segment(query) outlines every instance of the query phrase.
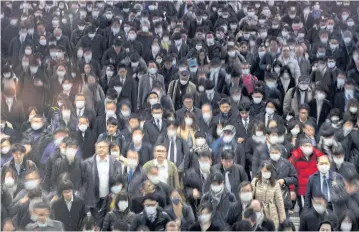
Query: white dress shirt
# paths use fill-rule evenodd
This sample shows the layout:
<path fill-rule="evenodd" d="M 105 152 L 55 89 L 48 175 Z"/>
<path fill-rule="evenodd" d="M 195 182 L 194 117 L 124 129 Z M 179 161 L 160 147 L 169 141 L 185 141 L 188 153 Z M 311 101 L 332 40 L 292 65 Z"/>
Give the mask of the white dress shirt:
<path fill-rule="evenodd" d="M 161 182 L 166 183 L 168 183 L 168 162 L 166 159 L 162 165 L 159 164 L 155 158 L 154 162 L 154 165 L 158 167 L 159 172 L 159 176 L 161 180 Z"/>
<path fill-rule="evenodd" d="M 99 194 L 100 198 L 106 197 L 108 195 L 109 191 L 109 173 L 110 165 L 109 156 L 107 155 L 108 156 L 104 159 L 101 159 L 98 154 L 96 157 L 97 166 L 99 181 Z"/>
<path fill-rule="evenodd" d="M 77 115 L 78 117 L 83 116 L 84 112 L 84 108 L 80 109 L 75 110 L 77 111 Z"/>
<path fill-rule="evenodd" d="M 72 204 L 73 200 L 73 195 L 70 201 L 65 200 L 66 205 L 69 212 L 71 211 Z"/>

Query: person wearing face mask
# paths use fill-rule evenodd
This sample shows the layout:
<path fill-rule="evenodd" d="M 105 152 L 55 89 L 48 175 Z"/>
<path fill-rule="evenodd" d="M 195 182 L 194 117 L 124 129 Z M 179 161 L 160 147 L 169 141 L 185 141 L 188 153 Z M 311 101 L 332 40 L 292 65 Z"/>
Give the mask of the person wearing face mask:
<path fill-rule="evenodd" d="M 318 231 L 318 227 L 319 228 L 323 227 L 323 221 L 326 221 L 326 224 L 333 225 L 334 229 L 335 228 L 337 227 L 337 219 L 338 221 L 336 214 L 334 214 L 332 210 L 328 209 L 327 204 L 328 204 L 323 193 L 317 193 L 312 195 L 312 198 L 308 201 L 314 206 L 306 210 L 301 214 L 300 219 L 300 223 L 299 230 L 302 231 L 311 231 L 313 230 Z M 324 229 L 326 230 L 319 230 L 322 231 L 333 231 L 330 229 L 331 230 Z"/>
<path fill-rule="evenodd" d="M 257 121 L 264 122 L 266 126 L 267 128 L 268 126 L 270 121 L 273 120 L 277 122 L 278 123 L 283 123 L 283 120 L 281 116 L 277 113 L 278 105 L 278 100 L 276 99 L 267 99 L 265 104 L 265 108 L 264 112 L 260 112 L 259 114 L 255 115 L 255 120 Z"/>
<path fill-rule="evenodd" d="M 207 103 L 209 102 L 213 109 L 217 109 L 219 107 L 218 103 L 219 103 L 222 97 L 221 98 L 221 94 L 216 91 L 215 92 L 215 87 L 212 81 L 207 79 L 206 79 L 204 83 L 204 92 L 199 94 L 199 101 L 198 106 L 202 106 Z"/>
<path fill-rule="evenodd" d="M 298 186 L 296 190 L 297 200 L 301 212 L 304 205 L 304 198 L 306 198 L 306 194 L 308 181 L 310 175 L 316 173 L 318 170 L 316 160 L 320 157 L 324 155 L 321 151 L 313 147 L 311 139 L 303 138 L 299 141 L 299 147 L 291 152 L 292 154 L 289 160 L 293 165 L 297 171 L 298 181 Z M 291 192 L 294 192 L 294 186 L 290 186 Z"/>
<path fill-rule="evenodd" d="M 95 153 L 94 145 L 96 142 L 97 138 L 95 132 L 90 128 L 90 124 L 89 119 L 87 116 L 83 115 L 84 116 L 80 116 L 76 119 L 78 120 L 77 127 L 78 129 L 75 135 L 77 140 L 79 144 L 79 149 L 81 152 L 83 159 L 89 158 L 91 155 Z"/>
<path fill-rule="evenodd" d="M 63 47 L 64 49 L 65 54 L 69 57 L 72 57 L 72 47 L 70 43 L 70 40 L 68 36 L 63 34 L 63 30 L 59 27 L 58 27 L 54 29 L 54 33 L 53 34 L 56 38 L 56 45 L 59 47 Z"/>
<path fill-rule="evenodd" d="M 84 20 L 79 19 L 77 23 L 78 24 L 73 24 L 78 26 L 72 30 L 74 31 L 71 32 L 70 41 L 72 48 L 75 49 L 77 44 L 80 40 L 83 35 L 85 35 L 85 30 L 86 24 Z"/>
<path fill-rule="evenodd" d="M 320 139 L 317 147 L 325 154 L 328 155 L 330 160 L 332 161 L 333 153 L 333 149 L 338 146 L 338 140 L 336 135 L 335 134 L 337 129 L 330 127 L 330 125 L 324 124 L 320 129 L 318 136 L 320 136 Z"/>
<path fill-rule="evenodd" d="M 354 99 L 352 98 L 359 99 L 359 93 L 356 91 L 355 86 L 357 86 L 356 82 L 352 79 L 347 79 L 344 85 L 344 91 L 336 95 L 336 98 L 334 103 L 334 107 L 339 109 L 341 113 L 342 112 L 345 112 L 347 108 L 349 100 Z"/>
<path fill-rule="evenodd" d="M 49 204 L 42 201 L 34 203 L 33 207 L 32 214 L 36 215 L 37 220 L 36 220 L 32 223 L 27 224 L 25 228 L 26 231 L 41 230 L 39 229 L 46 231 L 54 230 L 59 231 L 65 231 L 63 223 L 59 221 L 50 219 L 51 209 Z M 40 216 L 37 215 L 42 215 Z"/>
<path fill-rule="evenodd" d="M 227 223 L 227 224 L 231 226 L 238 222 L 244 213 L 250 206 L 251 202 L 253 198 L 251 182 L 247 181 L 243 181 L 239 184 L 238 188 L 239 192 L 238 193 L 238 201 L 230 205 L 228 214 Z"/>
<path fill-rule="evenodd" d="M 102 230 L 105 231 L 110 231 L 114 226 L 116 222 L 116 221 L 120 220 L 127 224 L 129 227 L 135 217 L 135 215 L 131 210 L 131 201 L 127 193 L 120 193 L 120 195 L 119 193 L 114 201 L 114 206 L 112 210 L 107 213 L 102 225 Z"/>
<path fill-rule="evenodd" d="M 8 43 L 8 48 L 9 54 L 8 54 L 12 65 L 15 66 L 17 65 L 19 60 L 18 58 L 25 54 L 30 56 L 31 52 L 30 54 L 26 54 L 25 48 L 27 47 L 31 48 L 28 50 L 31 50 L 32 44 L 33 46 L 32 40 L 28 34 L 27 33 L 27 28 L 25 24 L 23 23 L 22 22 L 18 29 L 16 29 L 18 37 L 15 33 L 15 35 L 7 40 L 4 40 L 5 43 Z M 5 42 L 5 41 L 9 41 L 10 42 Z M 7 32 L 10 33 L 12 32 Z"/>
<path fill-rule="evenodd" d="M 172 54 L 172 53 L 177 54 L 177 57 L 180 61 L 183 57 L 184 59 L 188 53 L 190 48 L 189 48 L 187 44 L 183 42 L 182 38 L 180 33 L 174 33 L 171 39 L 172 39 L 173 43 L 172 42 L 169 48 L 169 53 Z"/>
<path fill-rule="evenodd" d="M 195 217 L 193 213 L 192 208 L 183 201 L 178 191 L 179 190 L 173 190 L 170 195 L 171 203 L 171 205 L 170 205 L 165 208 L 165 212 L 170 216 L 172 220 L 180 220 L 181 222 L 181 229 L 187 231 L 189 227 L 195 223 Z"/>
<path fill-rule="evenodd" d="M 215 209 L 212 214 L 215 222 L 222 226 L 225 225 L 226 220 L 228 216 L 229 208 L 230 205 L 236 201 L 235 195 L 226 189 L 224 182 L 225 180 L 223 174 L 219 172 L 215 172 L 211 175 L 210 180 L 210 191 L 209 191 L 202 196 L 201 201 L 201 205 L 205 202 L 211 202 L 214 209 Z"/>
<path fill-rule="evenodd" d="M 221 156 L 220 163 L 216 164 L 212 167 L 212 172 L 219 172 L 223 174 L 225 178 L 225 187 L 228 191 L 234 193 L 232 194 L 236 194 L 237 189 L 234 187 L 238 184 L 236 183 L 240 183 L 243 181 L 247 181 L 248 177 L 245 171 L 243 166 L 235 163 L 234 162 L 235 155 L 233 151 L 228 150 L 224 150 L 221 154 Z"/>
<path fill-rule="evenodd" d="M 282 155 L 284 148 L 282 145 L 274 145 L 272 146 L 271 146 L 269 154 L 270 158 L 270 162 L 271 162 L 275 169 L 274 175 L 283 193 L 287 191 L 287 193 L 289 193 L 289 186 L 293 185 L 297 185 L 297 181 L 298 181 L 296 169 L 294 167 L 292 163 L 286 159 L 282 157 Z M 292 207 L 292 202 L 290 198 L 290 194 L 283 194 L 283 197 L 284 205 L 287 217 L 289 216 L 289 211 Z"/>
<path fill-rule="evenodd" d="M 3 90 L 10 88 L 16 89 L 15 90 L 15 95 L 20 92 L 20 84 L 19 80 L 12 69 L 10 65 L 11 64 L 3 64 L 3 68 L 1 70 L 1 75 L 2 80 L 1 81 L 1 85 L 3 86 Z"/>
<path fill-rule="evenodd" d="M 314 97 L 314 93 L 310 86 L 309 87 L 310 81 L 310 80 L 308 76 L 300 76 L 297 87 L 292 87 L 294 88 L 289 89 L 285 96 L 283 104 L 283 109 L 284 113 L 288 112 L 292 109 L 294 109 L 296 114 L 298 114 L 298 111 L 299 107 L 297 106 L 310 102 Z"/>
<path fill-rule="evenodd" d="M 133 193 L 137 191 L 138 185 L 137 185 L 140 178 L 142 178 L 143 171 L 141 161 L 146 161 L 144 158 L 140 157 L 140 152 L 135 149 L 128 149 L 126 154 L 127 154 L 126 158 L 127 156 L 126 168 L 125 170 L 128 182 L 128 191 L 129 193 Z M 134 133 L 133 137 L 137 139 L 137 136 L 141 136 L 140 131 L 139 129 L 134 132 Z"/>
<path fill-rule="evenodd" d="M 41 69 L 37 71 L 36 70 L 41 66 L 36 59 L 31 59 L 26 65 L 31 68 L 30 72 L 26 72 L 24 77 L 23 88 L 27 90 L 23 92 L 22 96 L 23 104 L 24 108 L 27 109 L 31 106 L 38 108 L 42 112 L 44 112 L 46 107 L 45 106 L 47 103 L 48 91 L 50 91 L 50 78 L 46 78 L 46 76 Z M 61 88 L 61 83 L 58 83 L 58 92 Z M 25 61 L 23 58 L 23 64 Z M 50 95 L 51 100 L 52 95 Z"/>
<path fill-rule="evenodd" d="M 61 197 L 56 200 L 52 202 L 51 209 L 53 213 L 53 219 L 57 220 L 63 223 L 65 231 L 75 231 L 80 230 L 81 223 L 86 216 L 86 213 L 84 201 L 80 197 L 76 195 L 73 183 L 69 180 L 65 180 L 60 182 L 58 186 L 58 191 Z"/>
<path fill-rule="evenodd" d="M 352 122 L 354 124 L 356 124 L 358 118 L 359 110 L 359 101 L 356 99 L 354 98 L 348 101 L 348 102 L 346 111 L 343 116 L 343 119 L 345 119 Z"/>
<path fill-rule="evenodd" d="M 185 70 L 180 72 L 179 80 L 174 80 L 170 82 L 168 90 L 168 94 L 171 98 L 174 105 L 175 110 L 179 110 L 182 106 L 183 102 L 182 99 L 187 95 L 194 95 L 196 92 L 196 86 L 190 79 L 190 72 L 187 70 Z"/>
<path fill-rule="evenodd" d="M 199 206 L 197 215 L 198 221 L 189 228 L 189 231 L 223 231 L 225 227 L 215 216 L 216 211 L 211 203 L 212 202 L 204 202 L 199 205 Z"/>
<path fill-rule="evenodd" d="M 152 117 L 153 119 L 145 122 L 143 127 L 144 135 L 144 140 L 149 142 L 150 144 L 154 145 L 156 142 L 159 134 L 166 130 L 167 126 L 167 120 L 163 119 L 163 110 L 162 106 L 158 103 L 153 105 L 152 104 L 151 111 Z"/>
<path fill-rule="evenodd" d="M 158 206 L 159 202 L 159 196 L 155 193 L 147 193 L 143 198 L 143 205 L 144 209 L 140 214 L 136 214 L 130 226 L 130 231 L 136 231 L 139 227 L 144 226 L 146 226 L 149 230 L 154 231 L 156 231 L 165 230 L 166 226 L 166 225 L 171 219 L 169 215 L 160 207 Z"/>
<path fill-rule="evenodd" d="M 165 88 L 164 76 L 158 73 L 157 65 L 155 61 L 149 61 L 148 64 L 148 73 L 143 76 L 142 77 L 139 81 L 138 92 L 137 105 L 137 109 L 142 109 L 147 96 L 151 91 L 155 84 L 160 84 L 162 87 L 162 89 L 166 89 Z"/>
<path fill-rule="evenodd" d="M 168 89 L 168 86 L 173 79 L 174 77 L 178 75 L 178 69 L 172 65 L 173 59 L 173 57 L 169 55 L 165 56 L 164 55 L 163 62 L 164 64 L 161 70 L 159 70 L 159 74 L 163 75 L 164 79 L 164 81 L 166 89 Z"/>
<path fill-rule="evenodd" d="M 135 127 L 132 131 L 132 135 L 130 132 L 129 136 L 132 136 L 132 141 L 128 141 L 127 152 L 132 150 L 138 152 L 139 160 L 139 164 L 142 165 L 149 161 L 153 158 L 152 154 L 152 145 L 145 141 L 144 137 L 144 133 L 141 128 Z M 134 120 L 135 119 L 131 116 L 130 120 Z"/>
<path fill-rule="evenodd" d="M 333 151 L 333 160 L 330 165 L 330 169 L 332 172 L 336 172 L 344 176 L 346 175 L 348 171 L 351 171 L 353 173 L 357 173 L 356 169 L 353 163 L 346 161 L 345 160 L 345 152 L 346 154 L 344 147 L 340 144 L 334 148 Z"/>
<path fill-rule="evenodd" d="M 83 47 L 90 47 L 92 51 L 92 57 L 99 62 L 106 49 L 105 44 L 105 38 L 101 35 L 96 32 L 97 31 L 95 26 L 92 25 L 87 28 L 87 35 L 82 37 L 81 38 L 78 42 L 76 46 L 76 48 Z"/>
<path fill-rule="evenodd" d="M 330 114 L 331 106 L 330 102 L 326 99 L 328 90 L 324 86 L 319 84 L 320 85 L 316 85 L 315 90 L 315 96 L 308 104 L 310 108 L 309 112 L 309 116 L 315 119 L 319 128 L 324 123 L 326 119 L 326 115 Z"/>
<path fill-rule="evenodd" d="M 263 161 L 259 167 L 259 171 L 255 178 L 252 180 L 251 184 L 254 192 L 253 194 L 253 198 L 260 201 L 263 201 L 264 204 L 267 205 L 264 209 L 264 215 L 272 220 L 273 220 L 275 227 L 278 228 L 279 224 L 283 223 L 286 218 L 285 207 L 279 182 L 276 181 L 275 171 L 274 167 L 270 161 Z"/>
<path fill-rule="evenodd" d="M 66 143 L 66 149 L 63 149 L 65 153 L 62 153 L 58 156 L 53 158 L 51 176 L 51 183 L 55 183 L 62 174 L 66 172 L 70 174 L 70 179 L 73 184 L 73 189 L 75 194 L 80 195 L 81 183 L 83 176 L 82 174 L 83 168 L 81 164 L 82 157 L 80 155 L 79 146 L 76 140 L 72 137 L 64 138 L 64 142 Z M 52 189 L 57 189 L 54 185 Z"/>
<path fill-rule="evenodd" d="M 301 73 L 300 68 L 298 62 L 291 54 L 291 50 L 289 46 L 287 45 L 282 47 L 282 52 L 280 56 L 278 57 L 278 61 L 282 63 L 283 66 L 286 66 L 285 65 L 289 67 L 291 73 L 296 80 L 301 76 Z"/>
<path fill-rule="evenodd" d="M 340 231 L 358 231 L 359 229 L 358 225 L 356 221 L 355 214 L 351 211 L 345 211 L 338 219 L 338 225 L 337 230 Z"/>
<path fill-rule="evenodd" d="M 21 126 L 21 125 L 25 120 L 25 114 L 22 102 L 16 98 L 15 92 L 15 88 L 5 88 L 7 89 L 3 89 L 3 96 L 1 100 L 1 110 L 2 112 L 8 120 L 8 122 L 12 124 L 14 130 L 20 130 Z"/>

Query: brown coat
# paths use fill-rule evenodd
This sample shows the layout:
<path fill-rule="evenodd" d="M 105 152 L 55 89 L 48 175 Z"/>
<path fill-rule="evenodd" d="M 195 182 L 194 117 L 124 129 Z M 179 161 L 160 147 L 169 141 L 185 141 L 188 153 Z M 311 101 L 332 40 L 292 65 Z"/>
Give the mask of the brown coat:
<path fill-rule="evenodd" d="M 279 223 L 281 221 L 283 222 L 286 218 L 284 204 L 280 187 L 278 183 L 273 187 L 267 182 L 261 181 L 256 181 L 259 179 L 255 178 L 252 181 L 251 185 L 254 192 L 254 199 L 258 200 L 264 204 L 264 213 L 266 217 L 271 219 L 274 223 L 277 229 L 278 229 Z"/>

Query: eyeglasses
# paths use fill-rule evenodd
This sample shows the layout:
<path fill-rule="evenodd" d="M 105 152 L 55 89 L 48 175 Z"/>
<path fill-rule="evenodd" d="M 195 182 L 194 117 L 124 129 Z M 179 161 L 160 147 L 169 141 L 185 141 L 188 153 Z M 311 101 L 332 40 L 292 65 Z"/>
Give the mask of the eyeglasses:
<path fill-rule="evenodd" d="M 156 152 L 166 153 L 165 152 L 167 151 L 165 150 L 156 150 Z"/>

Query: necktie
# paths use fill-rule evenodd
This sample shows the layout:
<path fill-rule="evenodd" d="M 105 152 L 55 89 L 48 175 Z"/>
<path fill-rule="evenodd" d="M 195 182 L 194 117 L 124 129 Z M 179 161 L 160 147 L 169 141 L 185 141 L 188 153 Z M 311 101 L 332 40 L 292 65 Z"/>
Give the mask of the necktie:
<path fill-rule="evenodd" d="M 267 123 L 266 123 L 268 127 L 270 121 L 272 117 L 271 115 L 267 115 Z"/>
<path fill-rule="evenodd" d="M 133 175 L 133 171 L 134 170 L 130 169 L 128 175 L 128 181 L 129 183 L 132 179 Z"/>
<path fill-rule="evenodd" d="M 324 176 L 323 177 L 322 192 L 324 195 L 327 201 L 328 199 L 329 201 L 328 196 L 329 198 L 328 193 L 328 185 L 327 178 L 328 177 Z"/>
<path fill-rule="evenodd" d="M 161 121 L 157 120 L 157 126 L 160 131 L 161 129 L 161 127 L 160 122 Z"/>
<path fill-rule="evenodd" d="M 229 172 L 228 170 L 225 174 L 225 185 L 228 191 L 231 192 L 231 187 L 229 179 Z"/>
<path fill-rule="evenodd" d="M 171 137 L 170 144 L 170 161 L 174 163 L 175 163 L 175 153 L 174 149 L 175 151 L 174 144 L 175 146 L 175 142 Z"/>
<path fill-rule="evenodd" d="M 188 147 L 191 148 L 193 144 L 192 137 L 190 131 L 188 133 Z"/>
<path fill-rule="evenodd" d="M 248 126 L 248 119 L 244 119 L 244 126 L 247 132 Z"/>

